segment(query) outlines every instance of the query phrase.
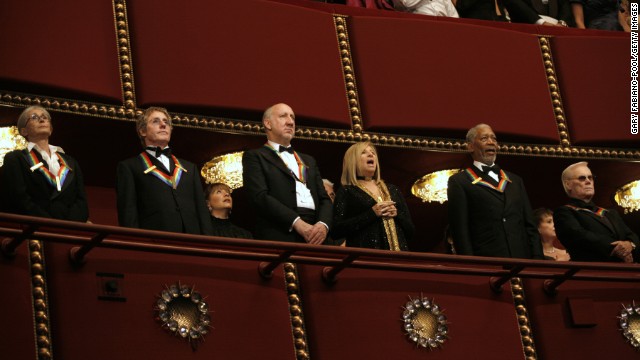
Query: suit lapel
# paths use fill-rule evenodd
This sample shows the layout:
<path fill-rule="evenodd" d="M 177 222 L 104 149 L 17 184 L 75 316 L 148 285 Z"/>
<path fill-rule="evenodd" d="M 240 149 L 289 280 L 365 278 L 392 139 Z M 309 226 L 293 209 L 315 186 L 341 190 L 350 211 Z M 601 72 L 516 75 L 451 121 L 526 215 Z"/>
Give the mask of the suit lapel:
<path fill-rule="evenodd" d="M 268 148 L 264 147 L 260 149 L 260 153 L 264 159 L 271 163 L 277 168 L 283 172 L 288 176 L 292 176 L 292 172 L 286 165 L 282 159 L 272 150 Z"/>
<path fill-rule="evenodd" d="M 150 155 L 149 158 L 156 167 L 161 171 L 169 175 L 172 175 L 171 169 L 167 169 L 164 164 L 160 161 L 154 156 Z M 173 165 L 173 167 L 176 166 L 172 164 L 171 159 L 170 161 L 170 165 Z"/>
<path fill-rule="evenodd" d="M 53 199 L 57 197 L 67 188 L 72 181 L 74 174 L 73 170 L 70 166 L 69 171 L 61 187 L 61 191 L 57 191 L 54 186 L 51 185 L 46 178 L 46 175 L 39 170 L 32 171 L 33 176 L 37 177 L 39 182 L 50 191 L 50 199 Z M 49 164 L 42 158 L 41 154 L 37 151 L 33 151 L 38 161 L 42 163 L 44 168 L 45 167 L 48 169 Z M 27 164 L 31 165 L 30 152 L 26 149 L 22 150 L 22 155 Z M 62 158 L 62 153 L 57 153 L 57 156 Z M 64 159 L 67 164 L 68 166 L 68 160 Z"/>
<path fill-rule="evenodd" d="M 611 232 L 616 235 L 616 232 L 612 222 L 607 216 L 606 211 L 604 215 L 605 216 L 599 216 L 590 211 L 582 211 L 584 212 L 594 219 L 599 223 L 605 227 Z"/>
<path fill-rule="evenodd" d="M 68 158 L 64 158 L 63 157 L 62 153 L 57 153 L 58 157 L 65 159 L 63 160 L 66 162 L 69 169 L 70 170 L 67 175 L 61 188 L 61 191 L 59 192 L 56 191 L 52 197 L 53 198 L 54 198 L 67 189 L 71 183 L 73 179 L 75 171 L 74 170 L 76 169 L 71 168 L 69 163 L 69 159 Z"/>

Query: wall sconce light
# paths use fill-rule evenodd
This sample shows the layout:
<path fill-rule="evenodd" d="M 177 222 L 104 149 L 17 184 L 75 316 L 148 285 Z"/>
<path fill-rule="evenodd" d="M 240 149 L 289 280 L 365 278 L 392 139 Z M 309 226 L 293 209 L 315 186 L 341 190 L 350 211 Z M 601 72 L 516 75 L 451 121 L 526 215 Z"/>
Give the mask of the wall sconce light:
<path fill-rule="evenodd" d="M 447 199 L 447 189 L 449 177 L 461 171 L 460 169 L 449 169 L 433 172 L 425 175 L 414 183 L 411 189 L 412 194 L 420 199 L 424 202 L 435 202 L 444 203 Z"/>
<path fill-rule="evenodd" d="M 243 186 L 242 172 L 243 174 L 242 160 L 243 152 L 241 151 L 217 156 L 205 164 L 201 170 L 201 174 L 207 184 L 219 183 L 223 183 L 229 186 L 233 190 L 237 189 Z"/>
<path fill-rule="evenodd" d="M 20 135 L 16 126 L 9 127 L 0 127 L 0 168 L 3 164 L 5 155 L 9 152 L 15 150 L 19 150 L 23 149 L 27 147 L 27 142 L 25 138 Z"/>
<path fill-rule="evenodd" d="M 623 208 L 625 214 L 631 212 L 635 211 L 640 210 L 640 180 L 635 180 L 617 189 L 614 195 L 614 199 L 618 205 Z"/>

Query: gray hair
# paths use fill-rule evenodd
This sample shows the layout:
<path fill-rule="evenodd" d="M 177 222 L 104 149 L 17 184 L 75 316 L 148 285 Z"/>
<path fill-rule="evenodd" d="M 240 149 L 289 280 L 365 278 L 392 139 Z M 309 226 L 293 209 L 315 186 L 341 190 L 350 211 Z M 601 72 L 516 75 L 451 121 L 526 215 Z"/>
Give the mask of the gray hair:
<path fill-rule="evenodd" d="M 569 191 L 566 185 L 566 183 L 570 178 L 572 175 L 575 168 L 582 166 L 588 167 L 588 162 L 584 161 L 580 162 L 578 162 L 570 165 L 566 168 L 563 171 L 561 175 L 561 180 L 566 194 L 569 195 Z"/>
<path fill-rule="evenodd" d="M 42 107 L 37 105 L 33 105 L 28 107 L 23 110 L 18 119 L 17 124 L 18 131 L 19 131 L 23 128 L 26 127 L 27 123 L 30 119 L 29 113 L 34 110 L 40 110 L 46 114 L 51 120 L 51 116 L 50 114 L 46 109 Z"/>
<path fill-rule="evenodd" d="M 477 134 L 478 129 L 481 127 L 487 127 L 492 128 L 488 125 L 483 123 L 480 123 L 469 129 L 466 135 L 466 142 L 468 143 L 472 143 L 474 140 Z"/>

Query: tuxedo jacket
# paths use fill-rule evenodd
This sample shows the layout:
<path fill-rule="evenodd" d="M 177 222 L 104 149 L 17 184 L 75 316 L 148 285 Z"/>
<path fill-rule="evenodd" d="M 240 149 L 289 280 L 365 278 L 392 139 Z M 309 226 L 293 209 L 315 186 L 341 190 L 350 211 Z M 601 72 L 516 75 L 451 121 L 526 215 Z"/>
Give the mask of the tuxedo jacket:
<path fill-rule="evenodd" d="M 263 147 L 245 152 L 243 156 L 243 183 L 256 210 L 256 223 L 255 234 L 257 239 L 274 240 L 296 242 L 296 231 L 290 228 L 294 220 L 298 217 L 295 180 L 291 171 L 280 157 L 271 148 Z M 321 221 L 331 228 L 332 212 L 332 203 L 325 190 L 320 172 L 314 159 L 306 154 L 297 153 L 307 167 L 307 184 L 315 204 L 316 221 Z"/>
<path fill-rule="evenodd" d="M 206 206 L 204 195 L 197 168 L 194 164 L 184 160 L 178 159 L 185 171 L 182 175 L 176 189 L 161 180 L 151 172 L 145 173 L 148 168 L 139 155 L 121 162 L 117 165 L 117 197 L 118 219 L 120 226 L 175 232 L 210 235 L 212 233 L 210 215 Z M 170 175 L 174 169 L 174 165 L 171 161 L 171 169 L 167 169 L 153 156 L 148 156 L 152 163 L 158 170 Z"/>
<path fill-rule="evenodd" d="M 480 182 L 473 183 L 472 177 L 468 171 L 463 171 L 450 177 L 448 183 L 448 207 L 450 227 L 457 254 L 466 255 L 536 259 L 543 259 L 543 255 L 537 227 L 534 223 L 529 201 L 522 179 L 513 173 L 504 172 L 510 181 L 505 181 L 506 188 L 501 192 Z M 489 182 L 490 177 L 479 170 L 474 166 L 470 166 L 474 173 L 484 181 Z"/>
<path fill-rule="evenodd" d="M 614 247 L 611 243 L 618 240 L 628 240 L 635 243 L 634 261 L 638 262 L 640 258 L 640 244 L 638 236 L 624 223 L 620 215 L 614 210 L 605 210 L 604 215 L 608 222 L 598 215 L 582 208 L 587 204 L 579 200 L 571 199 L 568 206 L 562 206 L 554 211 L 554 224 L 558 238 L 570 254 L 572 260 L 579 261 L 623 261 L 618 258 L 610 255 Z"/>
<path fill-rule="evenodd" d="M 457 0 L 455 6 L 460 18 L 471 18 L 484 20 L 501 21 L 507 21 L 505 8 L 502 0 L 498 0 L 498 4 L 501 15 L 496 14 L 496 5 L 494 0 Z"/>
<path fill-rule="evenodd" d="M 556 19 L 565 21 L 570 26 L 574 26 L 575 24 L 571 7 L 568 0 L 549 0 L 548 7 L 544 5 L 541 0 L 504 0 L 506 8 L 508 9 L 510 17 L 513 22 L 534 24 L 540 19 L 539 15 L 546 15 Z"/>
<path fill-rule="evenodd" d="M 70 169 L 61 187 L 61 191 L 47 181 L 45 176 L 40 170 L 30 171 L 32 165 L 29 161 L 29 150 L 15 150 L 6 154 L 4 161 L 0 191 L 0 197 L 3 211 L 19 214 L 67 220 L 86 222 L 88 218 L 88 208 L 82 173 L 76 160 L 65 154 L 58 152 L 58 156 L 64 159 Z M 38 159 L 47 168 L 48 165 L 37 151 L 33 151 Z"/>

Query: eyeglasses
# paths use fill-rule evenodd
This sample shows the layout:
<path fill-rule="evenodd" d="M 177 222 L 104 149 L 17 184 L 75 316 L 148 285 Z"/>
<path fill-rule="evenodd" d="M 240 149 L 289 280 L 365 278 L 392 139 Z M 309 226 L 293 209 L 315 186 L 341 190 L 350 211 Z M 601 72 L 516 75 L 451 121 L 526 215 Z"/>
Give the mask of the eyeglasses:
<path fill-rule="evenodd" d="M 581 182 L 585 182 L 588 178 L 589 181 L 594 181 L 596 177 L 592 175 L 586 176 L 583 175 L 575 178 L 573 178 L 573 180 L 577 180 Z"/>
<path fill-rule="evenodd" d="M 46 114 L 38 115 L 34 113 L 29 116 L 29 120 L 40 121 L 44 121 L 46 122 L 50 120 L 50 117 L 47 115 Z"/>
<path fill-rule="evenodd" d="M 151 118 L 153 119 L 149 119 L 148 122 L 154 125 L 156 125 L 163 124 L 163 125 L 171 127 L 172 125 L 170 120 L 168 119 L 162 118 L 164 119 L 158 118 Z"/>

